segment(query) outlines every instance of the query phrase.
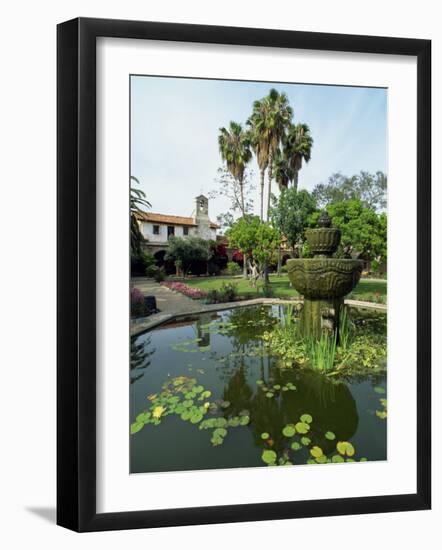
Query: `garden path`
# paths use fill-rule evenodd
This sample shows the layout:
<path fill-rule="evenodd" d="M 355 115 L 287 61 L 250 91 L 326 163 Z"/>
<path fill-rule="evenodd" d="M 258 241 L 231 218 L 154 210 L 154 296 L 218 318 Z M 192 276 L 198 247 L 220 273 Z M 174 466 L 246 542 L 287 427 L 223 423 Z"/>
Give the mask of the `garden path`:
<path fill-rule="evenodd" d="M 132 285 L 137 288 L 145 295 L 155 296 L 157 304 L 157 306 L 161 313 L 168 314 L 174 313 L 175 314 L 190 313 L 202 310 L 201 309 L 201 304 L 182 294 L 175 292 L 151 279 L 141 278 L 136 278 L 132 279 Z"/>

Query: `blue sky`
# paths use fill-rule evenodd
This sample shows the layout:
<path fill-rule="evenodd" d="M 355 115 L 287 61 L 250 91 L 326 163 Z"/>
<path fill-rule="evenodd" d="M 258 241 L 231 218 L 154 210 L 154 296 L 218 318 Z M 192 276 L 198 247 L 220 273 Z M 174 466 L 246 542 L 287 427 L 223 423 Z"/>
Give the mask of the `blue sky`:
<path fill-rule="evenodd" d="M 216 188 L 217 169 L 222 165 L 217 142 L 219 128 L 233 120 L 244 124 L 251 112 L 253 101 L 264 97 L 272 86 L 286 93 L 294 112 L 294 122 L 303 122 L 309 125 L 314 141 L 311 160 L 299 172 L 299 188 L 311 190 L 317 183 L 326 182 L 330 175 L 339 171 L 347 175 L 354 175 L 362 170 L 372 172 L 379 170 L 387 172 L 387 90 L 383 89 L 297 84 L 207 80 L 142 76 L 131 76 L 131 174 L 137 177 L 151 204 L 153 212 L 189 216 L 193 210 L 194 198 L 201 193 L 207 194 Z M 217 198 L 210 201 L 209 209 L 210 217 L 215 221 L 217 215 L 230 209 L 228 199 Z M 254 159 L 251 165 L 256 185 L 259 180 L 259 172 Z M 254 194 L 255 213 L 259 211 L 258 186 Z"/>

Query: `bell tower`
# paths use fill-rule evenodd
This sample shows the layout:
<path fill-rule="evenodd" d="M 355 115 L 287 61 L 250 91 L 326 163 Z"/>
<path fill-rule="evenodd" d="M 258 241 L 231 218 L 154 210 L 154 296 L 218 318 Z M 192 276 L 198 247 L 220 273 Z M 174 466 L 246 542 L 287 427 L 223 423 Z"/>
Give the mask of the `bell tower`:
<path fill-rule="evenodd" d="M 208 217 L 208 199 L 204 195 L 200 195 L 196 197 L 196 216 L 198 217 L 199 215 Z"/>
<path fill-rule="evenodd" d="M 197 196 L 195 200 L 196 201 L 195 210 L 195 222 L 198 227 L 198 236 L 205 239 L 210 239 L 210 222 L 208 212 L 208 198 L 202 194 Z"/>

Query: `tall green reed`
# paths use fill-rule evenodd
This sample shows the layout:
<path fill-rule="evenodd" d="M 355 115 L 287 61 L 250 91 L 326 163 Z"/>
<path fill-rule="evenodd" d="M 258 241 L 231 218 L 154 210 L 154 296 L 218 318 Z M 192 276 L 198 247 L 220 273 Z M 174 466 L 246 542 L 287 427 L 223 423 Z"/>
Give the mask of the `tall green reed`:
<path fill-rule="evenodd" d="M 306 346 L 307 352 L 311 366 L 316 370 L 323 372 L 333 371 L 337 347 L 337 332 L 330 333 L 322 333 L 320 339 L 318 340 L 313 337 L 306 338 Z"/>

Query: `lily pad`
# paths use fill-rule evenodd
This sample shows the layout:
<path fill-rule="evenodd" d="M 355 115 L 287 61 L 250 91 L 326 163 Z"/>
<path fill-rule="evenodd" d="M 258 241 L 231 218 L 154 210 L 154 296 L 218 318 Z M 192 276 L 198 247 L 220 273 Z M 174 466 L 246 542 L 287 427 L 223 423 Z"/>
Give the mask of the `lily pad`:
<path fill-rule="evenodd" d="M 227 430 L 223 428 L 216 428 L 213 433 L 213 436 L 216 438 L 224 438 L 227 434 Z"/>
<path fill-rule="evenodd" d="M 203 414 L 199 411 L 195 413 L 190 417 L 190 422 L 194 424 L 196 424 L 202 420 L 203 418 Z"/>
<path fill-rule="evenodd" d="M 298 442 L 296 441 L 291 444 L 291 449 L 295 451 L 296 451 L 302 448 L 302 445 Z"/>
<path fill-rule="evenodd" d="M 324 455 L 320 455 L 322 456 L 318 457 L 315 459 L 317 463 L 322 464 L 326 463 L 327 461 L 327 457 Z"/>
<path fill-rule="evenodd" d="M 306 423 L 301 421 L 301 422 L 296 423 L 295 427 L 296 431 L 300 434 L 307 434 L 310 429 L 310 428 L 309 424 Z"/>
<path fill-rule="evenodd" d="M 342 456 L 338 455 L 334 455 L 331 460 L 332 460 L 333 463 L 340 463 L 345 462 L 344 458 Z"/>
<path fill-rule="evenodd" d="M 344 441 L 339 441 L 336 446 L 337 449 L 340 454 L 345 456 L 345 455 L 349 457 L 353 456 L 355 454 L 355 450 L 353 446 L 350 442 Z"/>
<path fill-rule="evenodd" d="M 262 453 L 261 457 L 264 463 L 271 465 L 275 464 L 277 457 L 277 455 L 275 451 L 266 449 Z"/>
<path fill-rule="evenodd" d="M 294 425 L 292 424 L 288 424 L 283 428 L 282 432 L 285 437 L 293 437 L 296 433 L 296 429 Z"/>
<path fill-rule="evenodd" d="M 310 445 L 311 441 L 312 440 L 308 437 L 305 436 L 301 438 L 301 441 L 302 445 L 306 446 Z"/>
<path fill-rule="evenodd" d="M 226 426 L 228 423 L 228 422 L 224 417 L 221 417 L 213 419 L 214 421 L 214 426 L 218 428 L 222 428 Z"/>
<path fill-rule="evenodd" d="M 135 422 L 131 424 L 130 428 L 130 432 L 132 435 L 140 431 L 144 426 L 144 422 Z"/>
<path fill-rule="evenodd" d="M 265 440 L 269 439 L 270 435 L 268 434 L 270 433 L 265 432 L 261 433 L 261 439 Z"/>
<path fill-rule="evenodd" d="M 327 431 L 325 434 L 325 438 L 329 440 L 334 440 L 336 437 L 334 433 L 330 431 Z"/>
<path fill-rule="evenodd" d="M 323 452 L 321 448 L 317 446 L 313 446 L 310 450 L 310 454 L 316 459 L 323 456 Z"/>
<path fill-rule="evenodd" d="M 151 415 L 150 414 L 149 412 L 142 412 L 144 413 L 140 413 L 136 418 L 136 422 L 145 424 L 149 419 Z"/>
<path fill-rule="evenodd" d="M 246 415 L 244 416 L 240 416 L 240 420 L 239 422 L 241 426 L 246 426 L 250 421 L 250 417 Z"/>
<path fill-rule="evenodd" d="M 377 386 L 373 388 L 374 391 L 379 394 L 385 394 L 386 392 L 387 391 L 383 388 L 379 386 Z"/>
<path fill-rule="evenodd" d="M 274 393 L 272 392 L 268 392 L 265 394 L 267 398 L 272 398 L 274 395 Z"/>
<path fill-rule="evenodd" d="M 311 424 L 313 420 L 312 416 L 309 414 L 303 414 L 300 418 L 301 422 L 309 424 Z"/>

